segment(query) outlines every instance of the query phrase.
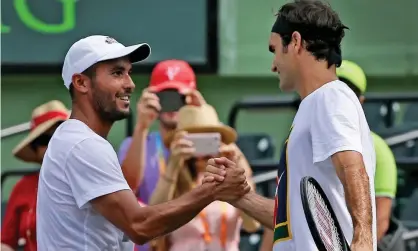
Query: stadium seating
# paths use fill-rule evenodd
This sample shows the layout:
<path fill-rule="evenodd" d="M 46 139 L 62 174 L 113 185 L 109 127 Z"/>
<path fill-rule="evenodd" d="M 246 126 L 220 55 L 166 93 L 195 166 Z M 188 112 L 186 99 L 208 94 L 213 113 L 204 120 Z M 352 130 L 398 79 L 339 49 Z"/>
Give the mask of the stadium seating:
<path fill-rule="evenodd" d="M 269 159 L 273 158 L 275 153 L 276 147 L 273 140 L 271 136 L 265 133 L 248 133 L 244 134 L 239 134 L 237 142 L 238 147 L 239 147 L 249 161 L 254 160 Z"/>
<path fill-rule="evenodd" d="M 382 103 L 368 103 L 366 102 L 363 107 L 369 126 L 372 130 L 378 130 L 386 127 L 385 124 L 385 115 L 386 117 L 388 106 Z"/>
<path fill-rule="evenodd" d="M 399 126 L 377 130 L 375 132 L 385 139 L 392 150 L 396 158 L 401 157 L 418 157 L 418 137 L 407 137 L 408 133 L 418 130 L 418 122 L 413 123 L 406 123 Z"/>
<path fill-rule="evenodd" d="M 255 251 L 259 250 L 259 245 L 260 247 L 263 231 L 258 231 L 258 232 L 250 234 L 246 233 L 245 234 L 241 233 L 241 237 L 239 246 L 239 250 L 242 251 Z"/>
<path fill-rule="evenodd" d="M 418 123 L 418 102 L 415 102 L 408 104 L 407 108 L 406 106 L 405 112 L 403 118 L 403 122 L 406 123 Z"/>
<path fill-rule="evenodd" d="M 418 229 L 418 215 L 416 212 L 416 207 L 418 204 L 418 157 L 411 157 L 409 158 L 406 157 L 397 159 L 398 173 L 398 178 L 397 199 L 396 206 L 394 212 L 395 216 L 405 223 L 407 227 L 411 228 Z"/>
<path fill-rule="evenodd" d="M 410 229 L 418 229 L 418 216 L 417 212 L 418 198 L 418 188 L 415 188 L 412 192 L 411 196 L 407 198 L 399 198 L 399 217 L 402 222 Z"/>
<path fill-rule="evenodd" d="M 279 161 L 273 158 L 275 154 L 276 150 L 276 146 L 271 136 L 265 133 L 248 133 L 244 134 L 239 134 L 237 142 L 238 146 L 246 157 L 249 162 L 252 169 L 254 175 L 261 174 L 268 172 L 268 171 L 277 170 L 277 162 Z M 274 195 L 275 183 L 274 177 L 271 181 L 263 182 L 257 184 L 258 191 L 265 196 L 269 196 L 270 197 Z M 273 182 L 273 186 L 269 184 Z"/>

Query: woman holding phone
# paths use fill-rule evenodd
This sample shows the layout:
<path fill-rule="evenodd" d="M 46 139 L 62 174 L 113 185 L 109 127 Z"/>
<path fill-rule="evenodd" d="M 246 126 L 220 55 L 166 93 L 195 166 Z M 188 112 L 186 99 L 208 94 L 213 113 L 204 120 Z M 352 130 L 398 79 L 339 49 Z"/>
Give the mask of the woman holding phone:
<path fill-rule="evenodd" d="M 252 172 L 246 159 L 234 143 L 237 137 L 235 130 L 220 123 L 217 113 L 212 106 L 204 104 L 200 106 L 187 105 L 179 110 L 177 130 L 164 139 L 164 144 L 170 147 L 171 153 L 164 173 L 160 177 L 155 190 L 151 197 L 150 204 L 158 204 L 180 196 L 201 183 L 208 158 L 223 156 L 237 160 L 237 165 L 242 165 L 247 171 L 247 180 L 251 181 Z M 248 232 L 256 231 L 259 226 L 257 222 L 229 204 L 224 202 L 216 201 L 209 205 L 192 220 L 184 226 L 164 237 L 154 241 L 153 248 L 157 251 L 216 251 L 220 250 L 227 251 L 239 251 L 239 243 L 241 226 Z"/>

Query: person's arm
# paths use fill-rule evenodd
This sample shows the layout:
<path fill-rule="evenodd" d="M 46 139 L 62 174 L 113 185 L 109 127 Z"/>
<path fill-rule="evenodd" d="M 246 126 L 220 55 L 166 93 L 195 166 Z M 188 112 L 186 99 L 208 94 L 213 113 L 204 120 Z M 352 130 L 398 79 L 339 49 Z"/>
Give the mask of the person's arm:
<path fill-rule="evenodd" d="M 384 237 L 389 227 L 391 214 L 392 210 L 392 202 L 395 197 L 396 193 L 397 183 L 397 169 L 395 159 L 393 154 L 391 150 L 384 140 L 379 136 L 372 132 L 376 154 L 376 161 L 375 184 L 376 207 L 377 221 L 377 240 L 379 241 L 383 237 Z"/>
<path fill-rule="evenodd" d="M 332 155 L 332 160 L 333 164 L 336 169 L 336 172 L 344 188 L 345 198 L 349 212 L 350 212 L 353 224 L 353 243 L 357 243 L 372 244 L 373 237 L 372 234 L 372 229 L 373 221 L 369 177 L 366 171 L 361 153 L 349 150 L 349 151 L 338 152 Z"/>
<path fill-rule="evenodd" d="M 372 200 L 370 190 L 370 183 L 374 176 L 371 169 L 368 175 L 363 159 L 374 160 L 374 152 L 371 141 L 369 145 L 363 145 L 361 128 L 360 123 L 360 117 L 364 116 L 361 111 L 356 109 L 357 104 L 357 100 L 340 90 L 331 88 L 327 88 L 320 93 L 313 108 L 313 118 L 311 124 L 311 130 L 313 157 L 313 163 L 322 169 L 321 162 L 331 157 L 332 162 L 344 189 L 347 206 L 353 222 L 353 234 L 352 247 L 359 248 L 372 248 L 373 244 L 373 231 Z"/>
<path fill-rule="evenodd" d="M 266 227 L 270 229 L 274 229 L 274 225 L 273 222 L 274 216 L 275 200 L 266 198 L 257 194 L 255 191 L 251 191 L 237 200 L 228 202 L 236 208 L 243 210 L 242 211 L 259 222 Z M 227 169 L 223 166 L 219 166 L 207 165 L 206 170 L 202 183 L 223 182 L 226 176 Z"/>
<path fill-rule="evenodd" d="M 274 231 L 269 229 L 266 229 L 265 227 L 264 232 L 260 246 L 259 251 L 269 251 L 273 250 L 273 245 L 274 239 L 273 241 L 274 235 Z"/>
<path fill-rule="evenodd" d="M 392 199 L 388 197 L 376 197 L 376 217 L 377 223 L 376 221 L 377 229 L 377 241 L 380 241 L 386 234 L 389 228 L 390 223 L 390 219 L 392 212 Z"/>
<path fill-rule="evenodd" d="M 146 152 L 146 142 L 150 126 L 158 117 L 158 112 L 161 109 L 158 98 L 155 93 L 151 93 L 147 88 L 143 90 L 137 104 L 137 119 L 133 135 L 125 144 L 121 146 L 119 158 L 121 163 L 122 171 L 130 187 L 135 192 L 142 182 L 144 176 Z M 124 145 L 125 149 L 121 149 Z M 130 144 L 126 143 L 130 141 Z M 126 154 L 126 156 L 122 156 Z"/>
<path fill-rule="evenodd" d="M 149 203 L 151 205 L 159 204 L 173 199 L 175 191 L 177 186 L 177 182 L 181 168 L 179 163 L 176 161 L 174 161 L 170 158 L 167 165 L 166 173 L 161 174 L 156 187 L 151 196 Z"/>
<path fill-rule="evenodd" d="M 275 203 L 273 199 L 269 199 L 257 194 L 255 191 L 251 191 L 235 202 L 231 203 L 234 206 L 240 209 L 245 213 L 253 218 L 259 222 L 264 226 L 270 229 L 274 229 L 273 221 L 274 215 L 274 207 Z"/>
<path fill-rule="evenodd" d="M 94 138 L 90 138 L 81 142 L 72 148 L 67 158 L 65 171 L 72 192 L 78 207 L 83 208 L 93 207 L 99 213 L 129 236 L 134 243 L 143 244 L 156 237 L 167 233 L 177 228 L 181 225 L 189 221 L 213 200 L 213 193 L 216 183 L 204 185 L 175 201 L 171 201 L 154 207 L 141 207 L 138 202 L 134 194 L 126 182 L 121 171 L 116 155 L 113 150 L 111 145 L 103 139 Z"/>
<path fill-rule="evenodd" d="M 171 232 L 190 221 L 203 209 L 214 200 L 213 193 L 216 183 L 206 183 L 185 194 L 177 199 L 156 205 L 144 207 L 139 206 L 133 193 L 125 190 L 106 195 L 92 200 L 91 202 L 95 210 L 128 235 L 132 241 L 138 244 L 143 244 L 159 236 L 162 236 Z"/>
<path fill-rule="evenodd" d="M 132 137 L 124 140 L 121 145 L 119 152 L 119 157 L 121 164 L 122 171 L 127 182 L 130 188 L 135 192 L 139 186 L 142 182 L 144 175 L 145 166 L 146 146 L 146 142 L 148 134 L 148 129 L 137 125 L 134 130 Z"/>
<path fill-rule="evenodd" d="M 253 181 L 252 180 L 252 170 L 246 158 L 240 149 L 235 145 L 237 144 L 233 144 L 236 153 L 235 154 L 237 158 L 237 166 L 238 166 L 242 167 L 245 171 L 245 175 L 247 179 L 248 184 L 249 184 L 253 191 L 255 191 L 255 185 Z M 260 227 L 260 223 L 258 222 L 253 218 L 246 214 L 241 210 L 240 211 L 240 215 L 243 221 L 242 225 L 243 229 L 247 231 L 248 232 L 254 232 Z"/>
<path fill-rule="evenodd" d="M 171 201 L 155 206 L 141 207 L 132 191 L 127 184 L 120 169 L 119 163 L 111 145 L 103 139 L 89 138 L 74 146 L 68 155 L 65 169 L 68 182 L 78 207 L 83 208 L 92 207 L 110 222 L 129 236 L 132 241 L 138 244 L 143 244 L 159 236 L 169 233 L 189 221 L 211 202 L 216 199 L 236 199 L 248 192 L 249 188 L 245 182 L 244 171 L 236 167 L 227 160 L 212 161 L 213 165 L 233 166 L 222 184 L 213 183 L 200 186 L 176 200 Z"/>

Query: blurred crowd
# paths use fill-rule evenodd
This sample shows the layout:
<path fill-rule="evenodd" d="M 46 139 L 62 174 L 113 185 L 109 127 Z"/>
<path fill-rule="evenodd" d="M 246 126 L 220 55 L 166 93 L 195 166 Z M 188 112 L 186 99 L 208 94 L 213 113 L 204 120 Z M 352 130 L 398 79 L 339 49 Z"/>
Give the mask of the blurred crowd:
<path fill-rule="evenodd" d="M 158 204 L 180 196 L 201 182 L 206 163 L 209 158 L 220 156 L 236 159 L 237 163 L 245 169 L 247 178 L 254 190 L 255 184 L 251 182 L 252 170 L 245 156 L 236 144 L 237 132 L 232 128 L 223 124 L 219 119 L 215 108 L 207 103 L 199 91 L 194 71 L 187 62 L 179 60 L 166 60 L 157 64 L 152 72 L 148 88 L 144 89 L 136 105 L 136 118 L 132 136 L 125 138 L 118 148 L 118 155 L 123 173 L 130 187 L 137 194 L 138 202 L 145 206 Z M 187 224 L 168 235 L 155 240 L 145 245 L 134 247 L 139 251 L 180 251 L 190 247 L 197 251 L 207 250 L 207 243 L 212 243 L 210 251 L 221 250 L 239 250 L 241 228 L 250 234 L 261 228 L 260 224 L 228 203 L 217 201 L 208 206 Z M 16 250 L 21 247 L 26 251 L 36 250 L 36 201 L 39 172 L 22 178 L 14 187 L 9 199 L 2 224 L 1 239 L 1 250 Z M 377 235 L 379 241 L 384 241 L 389 229 L 396 229 L 397 222 L 392 216 L 392 205 L 395 197 L 397 184 L 397 170 L 394 157 L 389 147 L 381 137 L 373 133 L 377 162 L 375 180 L 377 215 Z M 32 113 L 30 134 L 13 149 L 14 156 L 22 161 L 34 163 L 40 166 L 51 136 L 60 123 L 69 118 L 69 110 L 59 101 L 53 100 L 35 108 Z M 354 62 L 344 61 L 337 71 L 338 77 L 350 87 L 363 104 L 367 86 L 366 77 L 362 69 Z M 265 231 L 259 250 L 272 250 L 273 231 Z M 154 122 L 158 124 L 158 131 L 149 131 Z M 218 149 L 213 150 L 212 144 L 218 140 Z"/>

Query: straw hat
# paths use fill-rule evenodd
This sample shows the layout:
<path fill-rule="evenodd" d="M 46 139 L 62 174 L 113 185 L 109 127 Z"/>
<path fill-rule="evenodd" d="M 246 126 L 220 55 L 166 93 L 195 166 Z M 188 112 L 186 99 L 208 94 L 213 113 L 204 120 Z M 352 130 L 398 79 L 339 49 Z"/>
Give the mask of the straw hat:
<path fill-rule="evenodd" d="M 221 139 L 223 143 L 228 144 L 235 142 L 237 138 L 237 132 L 232 128 L 223 124 L 219 120 L 218 115 L 214 108 L 207 104 L 199 106 L 187 105 L 182 107 L 178 112 L 178 122 L 176 131 L 186 131 L 189 133 L 206 133 L 217 132 L 221 134 Z M 170 145 L 173 139 L 175 132 L 170 132 L 167 136 L 164 141 L 165 145 L 168 146 Z"/>
<path fill-rule="evenodd" d="M 30 132 L 28 136 L 24 139 L 14 148 L 12 152 L 14 156 L 22 160 L 27 162 L 31 162 L 36 161 L 36 154 L 30 146 L 30 143 L 49 129 L 58 122 L 67 120 L 69 116 L 69 112 L 62 102 L 55 100 L 53 100 L 39 106 L 33 110 L 32 115 Z"/>

